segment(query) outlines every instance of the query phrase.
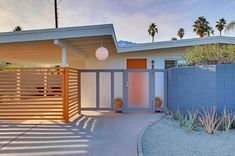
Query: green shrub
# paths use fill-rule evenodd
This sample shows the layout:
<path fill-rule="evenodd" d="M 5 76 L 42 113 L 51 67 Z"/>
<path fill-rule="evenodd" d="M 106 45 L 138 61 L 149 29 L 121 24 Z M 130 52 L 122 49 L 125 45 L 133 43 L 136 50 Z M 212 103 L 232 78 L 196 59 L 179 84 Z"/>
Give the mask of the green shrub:
<path fill-rule="evenodd" d="M 219 64 L 229 64 L 234 63 L 235 57 L 235 46 L 233 45 L 222 45 L 214 44 L 212 45 L 195 46 L 191 48 L 189 48 L 187 49 L 185 54 L 184 57 L 185 60 L 188 65 L 200 65 Z"/>
<path fill-rule="evenodd" d="M 223 113 L 221 117 L 221 123 L 218 128 L 218 129 L 222 131 L 228 132 L 231 127 L 233 122 L 235 119 L 235 114 L 230 112 L 230 111 L 225 108 L 224 107 Z"/>

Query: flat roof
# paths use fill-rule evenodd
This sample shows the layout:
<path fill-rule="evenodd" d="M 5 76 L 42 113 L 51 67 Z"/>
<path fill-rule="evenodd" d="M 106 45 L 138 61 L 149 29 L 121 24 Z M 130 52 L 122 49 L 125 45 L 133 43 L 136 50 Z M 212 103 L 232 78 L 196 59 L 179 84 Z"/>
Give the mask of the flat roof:
<path fill-rule="evenodd" d="M 115 43 L 117 43 L 113 25 L 111 24 L 105 24 L 101 25 L 97 25 L 85 26 L 74 27 L 56 28 L 48 29 L 28 30 L 12 32 L 6 32 L 0 33 L 0 44 L 3 43 L 15 43 L 20 42 L 39 41 L 47 40 L 64 39 L 70 39 L 84 37 L 108 36 L 111 35 Z"/>
<path fill-rule="evenodd" d="M 196 38 L 187 39 L 175 40 L 164 41 L 149 43 L 145 43 L 131 44 L 126 46 L 118 47 L 118 51 L 121 53 L 128 52 L 136 51 L 153 50 L 171 48 L 185 47 L 198 45 L 215 44 L 235 44 L 235 37 L 219 36 L 210 36 L 212 37 Z"/>
<path fill-rule="evenodd" d="M 96 25 L 86 26 L 72 27 L 60 28 L 46 29 L 30 30 L 14 32 L 8 32 L 0 33 L 0 43 L 17 43 L 21 42 L 40 41 L 60 39 L 72 39 L 84 37 L 89 37 L 108 36 L 112 36 L 114 42 L 118 53 L 132 52 L 149 50 L 153 50 L 171 48 L 184 47 L 197 45 L 214 44 L 235 44 L 235 37 L 218 36 L 214 36 L 201 38 L 197 38 L 177 40 L 162 41 L 158 42 L 148 43 L 140 43 L 132 44 L 124 46 L 118 46 L 114 28 L 112 24 L 104 24 L 102 25 Z"/>

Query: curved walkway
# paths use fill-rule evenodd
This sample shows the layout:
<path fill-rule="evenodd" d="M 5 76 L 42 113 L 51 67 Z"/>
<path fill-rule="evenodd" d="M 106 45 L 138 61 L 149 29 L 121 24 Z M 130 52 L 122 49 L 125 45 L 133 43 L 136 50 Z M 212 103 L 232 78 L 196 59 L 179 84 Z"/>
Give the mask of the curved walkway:
<path fill-rule="evenodd" d="M 27 155 L 34 156 L 38 155 L 42 156 L 47 155 L 59 155 L 72 156 L 70 155 L 93 156 L 137 156 L 137 142 L 138 136 L 143 128 L 152 122 L 160 118 L 160 114 L 156 114 L 149 112 L 133 112 L 121 114 L 118 114 L 110 112 L 97 112 L 83 112 L 83 115 L 74 118 L 72 122 L 66 123 L 58 121 L 42 121 L 44 122 L 36 121 L 12 122 L 6 122 L 0 121 L 0 155 L 13 155 L 17 156 L 22 155 L 26 156 Z"/>

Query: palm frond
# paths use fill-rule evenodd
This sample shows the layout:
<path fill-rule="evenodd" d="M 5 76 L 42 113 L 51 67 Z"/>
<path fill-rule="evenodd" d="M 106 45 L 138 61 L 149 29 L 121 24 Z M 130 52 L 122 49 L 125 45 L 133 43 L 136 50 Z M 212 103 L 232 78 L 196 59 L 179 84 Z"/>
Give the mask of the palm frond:
<path fill-rule="evenodd" d="M 233 21 L 232 21 L 226 25 L 225 30 L 225 32 L 228 32 L 235 29 L 235 20 Z"/>

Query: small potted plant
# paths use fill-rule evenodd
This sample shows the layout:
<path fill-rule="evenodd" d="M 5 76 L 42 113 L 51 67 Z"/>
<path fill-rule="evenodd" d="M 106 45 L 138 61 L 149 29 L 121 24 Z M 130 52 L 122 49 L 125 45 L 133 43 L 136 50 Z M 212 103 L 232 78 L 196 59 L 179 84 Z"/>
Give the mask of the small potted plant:
<path fill-rule="evenodd" d="M 115 98 L 114 103 L 115 112 L 121 113 L 122 112 L 123 102 L 122 98 Z"/>
<path fill-rule="evenodd" d="M 160 112 L 160 109 L 162 105 L 162 101 L 163 102 L 160 97 L 156 97 L 155 100 L 155 112 Z M 157 109 L 156 110 L 156 108 L 157 108 Z"/>

